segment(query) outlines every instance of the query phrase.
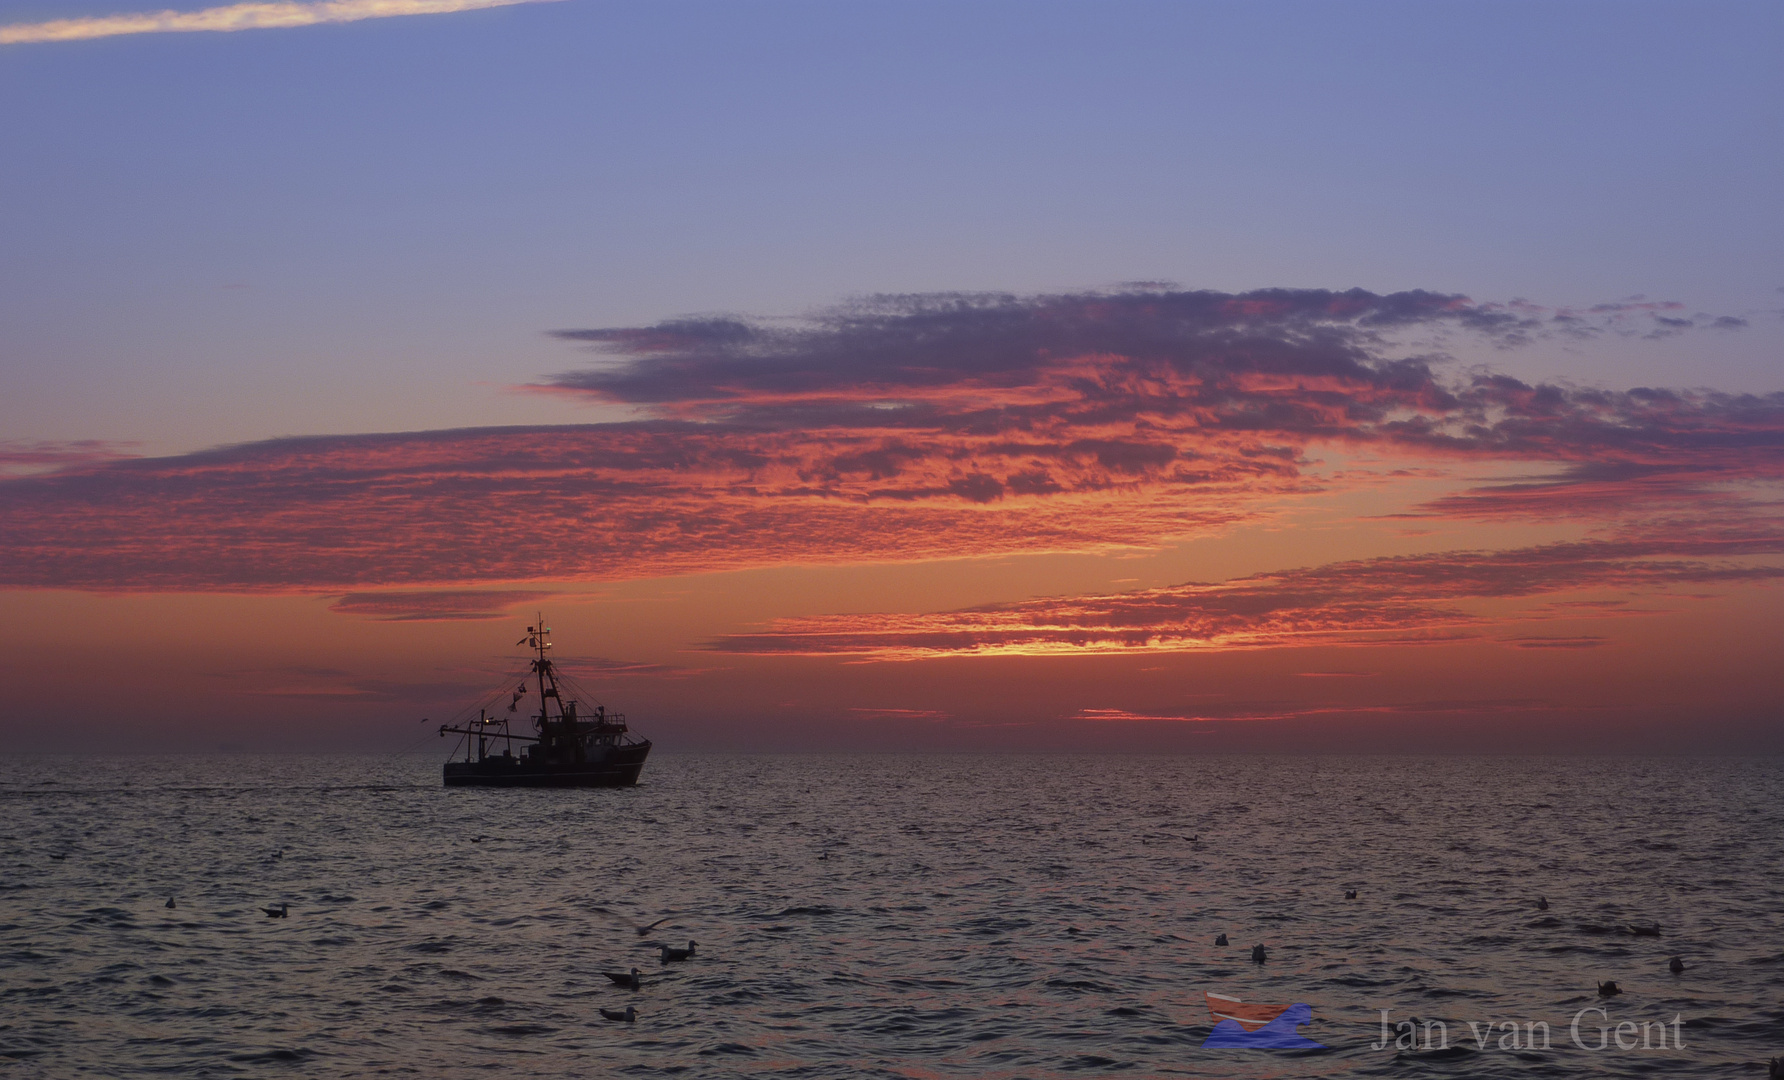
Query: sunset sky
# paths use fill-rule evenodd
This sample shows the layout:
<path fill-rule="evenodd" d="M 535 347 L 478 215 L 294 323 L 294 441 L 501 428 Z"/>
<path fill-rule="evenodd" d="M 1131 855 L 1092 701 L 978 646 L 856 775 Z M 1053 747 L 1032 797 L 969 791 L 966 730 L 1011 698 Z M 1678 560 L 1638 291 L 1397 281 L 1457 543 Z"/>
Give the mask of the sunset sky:
<path fill-rule="evenodd" d="M 0 688 L 13 749 L 445 749 L 428 731 L 525 667 L 514 640 L 543 611 L 566 668 L 667 750 L 1740 751 L 1784 746 L 1784 8 L 1774 3 L 606 3 L 593 0 L 363 0 L 132 9 L 120 0 L 0 0 Z"/>

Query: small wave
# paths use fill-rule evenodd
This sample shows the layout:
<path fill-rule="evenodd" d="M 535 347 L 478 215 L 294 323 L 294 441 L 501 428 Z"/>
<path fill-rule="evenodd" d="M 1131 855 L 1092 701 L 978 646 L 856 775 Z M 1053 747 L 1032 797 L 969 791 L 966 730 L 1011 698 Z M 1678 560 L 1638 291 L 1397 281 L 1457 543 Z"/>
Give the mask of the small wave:
<path fill-rule="evenodd" d="M 548 1025 L 533 1023 L 519 1023 L 515 1024 L 492 1026 L 486 1029 L 489 1033 L 514 1037 L 521 1037 L 554 1033 L 560 1029 Z"/>
<path fill-rule="evenodd" d="M 259 1052 L 230 1055 L 229 1060 L 245 1064 L 301 1063 L 310 1060 L 316 1056 L 315 1052 L 304 1048 L 291 1049 L 287 1048 L 277 1048 Z"/>
<path fill-rule="evenodd" d="M 1091 980 L 1078 980 L 1059 978 L 1047 979 L 1044 985 L 1055 988 L 1077 990 L 1082 990 L 1106 993 L 1113 992 L 1113 988 Z"/>

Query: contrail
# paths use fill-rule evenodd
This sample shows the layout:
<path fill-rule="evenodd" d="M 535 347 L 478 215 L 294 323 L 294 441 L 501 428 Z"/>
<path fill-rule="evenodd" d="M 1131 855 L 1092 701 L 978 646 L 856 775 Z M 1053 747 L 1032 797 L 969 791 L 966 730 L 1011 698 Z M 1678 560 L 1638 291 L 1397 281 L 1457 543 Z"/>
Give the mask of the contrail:
<path fill-rule="evenodd" d="M 156 32 L 231 31 L 349 22 L 375 18 L 446 13 L 540 2 L 548 0 L 320 0 L 316 2 L 246 2 L 188 12 L 165 11 L 76 18 L 0 26 L 0 45 L 85 39 Z"/>

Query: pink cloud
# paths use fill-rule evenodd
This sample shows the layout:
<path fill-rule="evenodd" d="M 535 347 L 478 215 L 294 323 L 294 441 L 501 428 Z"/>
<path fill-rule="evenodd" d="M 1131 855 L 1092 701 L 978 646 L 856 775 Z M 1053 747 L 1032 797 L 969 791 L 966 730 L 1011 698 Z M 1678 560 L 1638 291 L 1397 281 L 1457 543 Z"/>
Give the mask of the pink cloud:
<path fill-rule="evenodd" d="M 839 655 L 881 660 L 909 660 L 956 656 L 1092 654 L 1344 644 L 1372 645 L 1454 641 L 1458 631 L 1480 630 L 1508 617 L 1481 612 L 1477 602 L 1597 590 L 1628 589 L 1652 592 L 1682 585 L 1752 585 L 1783 580 L 1784 530 L 1745 535 L 1702 535 L 1646 540 L 1598 540 L 1495 552 L 1467 551 L 1371 559 L 1244 577 L 1221 583 L 1195 583 L 1115 594 L 1051 598 L 926 614 L 857 614 L 780 619 L 758 632 L 722 636 L 707 647 L 722 652 L 791 655 Z M 1583 636 L 1515 637 L 1507 642 L 1519 648 L 1591 648 L 1603 639 Z"/>

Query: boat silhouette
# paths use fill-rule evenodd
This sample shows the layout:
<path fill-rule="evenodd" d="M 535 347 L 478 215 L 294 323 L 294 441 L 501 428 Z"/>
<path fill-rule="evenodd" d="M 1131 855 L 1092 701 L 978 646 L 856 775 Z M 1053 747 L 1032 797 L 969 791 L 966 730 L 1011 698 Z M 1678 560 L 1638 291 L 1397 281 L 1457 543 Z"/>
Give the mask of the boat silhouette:
<path fill-rule="evenodd" d="M 590 696 L 574 687 L 549 657 L 551 631 L 540 618 L 520 641 L 535 652 L 528 671 L 536 681 L 540 711 L 531 717 L 533 734 L 512 732 L 508 715 L 518 713 L 519 702 L 532 690 L 524 680 L 512 694 L 506 713 L 491 717 L 487 707 L 479 709 L 478 719 L 462 727 L 442 723 L 439 734 L 460 734 L 463 757 L 446 762 L 442 770 L 444 786 L 533 787 L 622 787 L 636 784 L 652 742 L 631 735 L 624 715 L 597 704 L 589 709 Z M 523 744 L 516 755 L 515 744 Z"/>

